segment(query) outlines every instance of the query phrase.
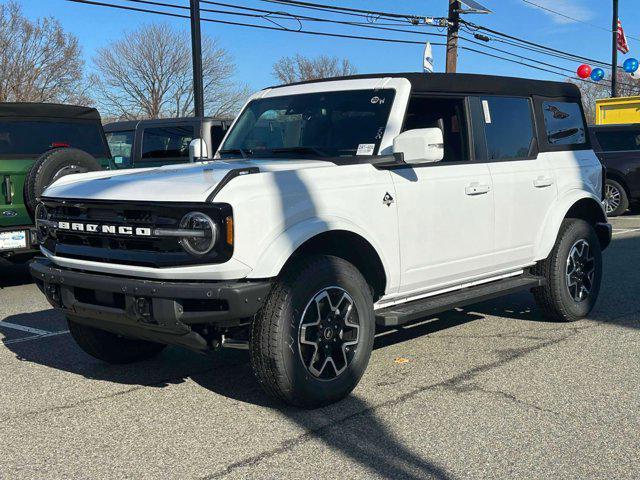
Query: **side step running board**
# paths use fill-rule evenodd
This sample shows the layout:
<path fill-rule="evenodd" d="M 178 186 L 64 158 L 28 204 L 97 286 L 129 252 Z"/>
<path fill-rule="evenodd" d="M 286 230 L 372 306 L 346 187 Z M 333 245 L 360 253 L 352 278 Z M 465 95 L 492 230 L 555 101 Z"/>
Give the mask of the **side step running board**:
<path fill-rule="evenodd" d="M 381 309 L 375 312 L 377 325 L 391 327 L 400 325 L 458 307 L 469 305 L 524 290 L 544 285 L 544 278 L 528 275 L 523 275 L 517 277 L 507 278 L 422 299 Z"/>

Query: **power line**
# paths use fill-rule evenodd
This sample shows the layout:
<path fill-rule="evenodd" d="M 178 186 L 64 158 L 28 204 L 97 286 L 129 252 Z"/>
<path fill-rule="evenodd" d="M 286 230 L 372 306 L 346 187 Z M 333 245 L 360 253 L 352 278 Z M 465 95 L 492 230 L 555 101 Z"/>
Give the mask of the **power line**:
<path fill-rule="evenodd" d="M 282 27 L 259 25 L 206 18 L 200 20 L 208 22 L 262 29 L 305 34 L 310 35 L 352 39 L 400 44 L 424 45 L 423 41 L 415 41 L 403 39 L 393 39 L 381 37 L 373 37 L 315 31 L 301 30 L 293 30 Z M 70 2 L 118 9 L 139 12 L 157 14 L 172 17 L 190 19 L 190 15 L 185 15 L 148 9 L 144 8 L 121 5 L 116 5 L 94 0 L 64 0 Z M 544 71 L 555 75 L 566 76 L 563 72 L 552 70 L 518 60 L 507 58 L 469 47 L 463 45 L 462 49 L 468 51 L 517 64 L 541 71 Z M 485 48 L 489 48 L 522 59 L 528 60 L 526 58 L 510 52 L 492 47 L 467 39 L 464 40 L 480 45 Z M 175 5 L 167 4 L 150 0 L 124 0 L 127 1 L 133 1 L 137 3 L 144 3 L 167 7 L 181 7 Z M 549 67 L 573 73 L 573 71 L 551 64 L 543 64 Z M 596 84 L 588 80 L 578 79 L 579 81 Z M 431 43 L 437 46 L 444 46 L 444 43 Z"/>
<path fill-rule="evenodd" d="M 569 55 L 574 58 L 583 61 L 594 64 L 603 65 L 608 65 L 608 63 L 587 57 L 567 52 L 544 45 L 533 42 L 502 32 L 483 26 L 474 24 L 461 19 L 461 23 L 463 23 L 473 30 L 482 30 L 506 38 L 531 46 L 563 55 Z"/>
<path fill-rule="evenodd" d="M 610 34 L 614 33 L 611 29 L 582 20 L 578 19 L 544 6 L 529 0 L 521 0 L 525 3 L 537 8 L 564 18 L 569 20 L 573 22 L 580 23 L 606 32 Z M 627 37 L 635 40 L 640 42 L 640 38 L 635 37 L 630 35 L 626 35 Z"/>
<path fill-rule="evenodd" d="M 446 37 L 446 35 L 441 33 L 436 33 L 418 32 L 406 29 L 396 28 L 390 28 L 369 22 L 365 23 L 324 18 L 301 15 L 288 12 L 260 9 L 244 6 L 206 0 L 201 0 L 201 3 L 228 7 L 248 11 L 264 13 L 266 15 L 249 14 L 237 12 L 222 11 L 204 8 L 200 10 L 213 13 L 222 13 L 236 15 L 258 17 L 267 19 L 267 15 L 272 16 L 269 18 L 287 19 L 291 19 L 299 21 L 305 20 L 314 22 L 331 23 L 342 25 L 356 26 L 362 28 L 366 28 L 404 33 L 418 34 L 439 37 Z M 138 2 L 143 0 L 134 0 Z M 133 0 L 125 0 L 128 1 L 135 1 Z"/>
<path fill-rule="evenodd" d="M 297 0 L 260 0 L 269 3 L 274 3 L 318 10 L 327 10 L 337 12 L 341 12 L 353 14 L 366 15 L 377 17 L 383 17 L 407 20 L 408 19 L 419 19 L 424 17 L 411 14 L 402 14 L 369 10 L 341 6 L 321 4 Z"/>
<path fill-rule="evenodd" d="M 363 36 L 315 31 L 305 30 L 295 30 L 279 27 L 251 24 L 239 22 L 207 18 L 201 18 L 202 21 L 221 24 L 246 27 L 268 30 L 289 32 L 309 35 L 363 40 L 399 44 L 407 44 L 424 45 L 423 41 L 417 41 L 379 37 Z M 190 16 L 179 14 L 129 6 L 111 4 L 93 0 L 64 0 L 70 2 L 119 9 L 139 12 L 156 14 L 173 17 L 190 19 Z M 441 46 L 446 45 L 443 43 L 432 43 L 432 45 Z M 134 0 L 140 3 L 152 0 Z M 173 5 L 165 4 L 168 8 Z"/>

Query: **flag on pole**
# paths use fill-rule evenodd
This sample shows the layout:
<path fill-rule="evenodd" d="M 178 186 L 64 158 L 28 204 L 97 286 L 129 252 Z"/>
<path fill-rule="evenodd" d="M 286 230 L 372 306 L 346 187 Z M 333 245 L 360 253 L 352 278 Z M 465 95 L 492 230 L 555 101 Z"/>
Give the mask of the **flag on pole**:
<path fill-rule="evenodd" d="M 617 48 L 621 53 L 626 54 L 630 52 L 626 37 L 620 19 L 618 19 L 617 28 Z"/>
<path fill-rule="evenodd" d="M 434 61 L 432 49 L 430 42 L 426 42 L 423 57 L 423 69 L 424 73 L 433 73 L 434 67 Z"/>

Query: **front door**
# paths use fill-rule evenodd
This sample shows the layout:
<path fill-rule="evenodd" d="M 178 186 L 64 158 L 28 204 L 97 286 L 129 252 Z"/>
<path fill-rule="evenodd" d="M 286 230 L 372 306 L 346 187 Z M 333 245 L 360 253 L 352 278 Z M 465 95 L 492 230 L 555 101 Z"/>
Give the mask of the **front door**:
<path fill-rule="evenodd" d="M 442 161 L 430 164 L 404 166 L 391 171 L 396 191 L 399 222 L 399 243 L 402 273 L 400 295 L 410 296 L 450 287 L 486 276 L 492 269 L 494 234 L 494 192 L 488 164 L 475 161 L 470 132 L 470 118 L 467 99 L 451 97 L 439 98 L 417 96 L 410 100 L 404 130 L 420 128 L 441 128 L 444 140 L 444 157 Z"/>

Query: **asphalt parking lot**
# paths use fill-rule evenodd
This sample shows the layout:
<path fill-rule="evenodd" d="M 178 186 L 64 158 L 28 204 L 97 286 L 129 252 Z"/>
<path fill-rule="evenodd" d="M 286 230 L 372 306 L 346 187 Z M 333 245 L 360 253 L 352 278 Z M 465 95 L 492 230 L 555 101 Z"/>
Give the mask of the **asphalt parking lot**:
<path fill-rule="evenodd" d="M 605 253 L 605 275 L 600 300 L 590 318 L 573 324 L 549 324 L 540 317 L 529 294 L 520 294 L 447 313 L 405 329 L 379 333 L 367 374 L 349 399 L 324 409 L 305 411 L 281 406 L 264 395 L 251 374 L 246 351 L 223 350 L 209 357 L 172 347 L 154 360 L 127 367 L 108 366 L 83 354 L 72 342 L 62 316 L 48 306 L 23 267 L 0 267 L 0 472 L 0 478 L 407 478 L 640 478 L 640 462 L 640 215 L 614 219 L 614 243 Z"/>

